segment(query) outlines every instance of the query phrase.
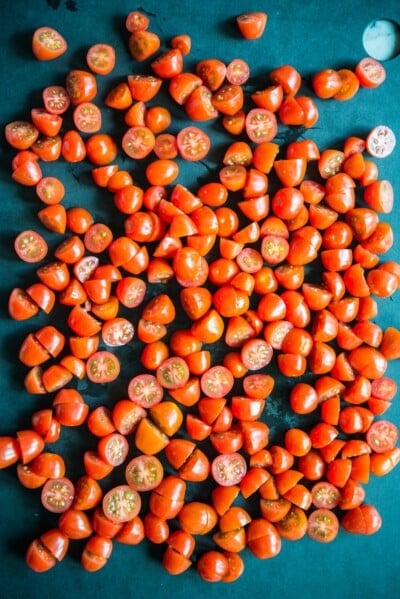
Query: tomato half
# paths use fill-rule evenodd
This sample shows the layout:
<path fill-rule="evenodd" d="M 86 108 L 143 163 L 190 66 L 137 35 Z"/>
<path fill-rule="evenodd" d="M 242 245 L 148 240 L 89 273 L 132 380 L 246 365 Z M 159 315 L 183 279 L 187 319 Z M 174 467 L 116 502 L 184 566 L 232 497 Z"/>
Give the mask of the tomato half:
<path fill-rule="evenodd" d="M 59 478 L 50 478 L 44 485 L 41 492 L 41 500 L 44 507 L 51 512 L 60 513 L 66 511 L 71 507 L 74 497 L 74 486 L 71 480 L 65 477 Z"/>
<path fill-rule="evenodd" d="M 148 491 L 158 487 L 163 477 L 164 469 L 161 461 L 155 456 L 140 455 L 131 459 L 125 469 L 125 477 L 129 486 L 139 492 Z"/>
<path fill-rule="evenodd" d="M 193 161 L 201 160 L 207 156 L 211 145 L 211 141 L 207 133 L 194 126 L 190 126 L 184 128 L 179 131 L 176 137 L 177 148 L 182 158 L 186 160 Z"/>
<path fill-rule="evenodd" d="M 66 52 L 67 48 L 67 43 L 63 36 L 57 31 L 51 27 L 40 27 L 34 31 L 32 39 L 32 52 L 38 60 L 45 61 L 52 60 L 57 58 Z"/>
<path fill-rule="evenodd" d="M 231 486 L 239 484 L 242 479 L 245 475 L 247 471 L 247 465 L 243 456 L 236 452 L 225 454 L 220 454 L 216 457 L 214 459 L 211 464 L 211 472 L 215 482 L 222 486 Z"/>
<path fill-rule="evenodd" d="M 102 501 L 102 505 L 104 513 L 112 522 L 119 523 L 130 521 L 138 515 L 141 507 L 141 499 L 139 493 L 127 485 L 118 485 L 107 492 L 104 496 Z"/>
<path fill-rule="evenodd" d="M 119 376 L 120 370 L 120 363 L 117 356 L 108 351 L 103 350 L 96 352 L 89 357 L 86 364 L 86 370 L 88 378 L 93 382 L 100 383 L 104 383 L 113 381 Z"/>
<path fill-rule="evenodd" d="M 40 234 L 32 230 L 28 230 L 20 233 L 15 239 L 14 246 L 16 252 L 19 258 L 25 262 L 32 263 L 39 262 L 46 257 L 48 250 L 47 242 L 45 240 Z"/>

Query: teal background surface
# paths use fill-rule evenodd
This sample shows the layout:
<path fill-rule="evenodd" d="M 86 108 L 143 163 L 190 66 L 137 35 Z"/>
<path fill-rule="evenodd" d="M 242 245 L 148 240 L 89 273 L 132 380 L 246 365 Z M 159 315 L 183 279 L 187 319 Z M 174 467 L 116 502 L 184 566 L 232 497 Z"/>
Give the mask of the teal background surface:
<path fill-rule="evenodd" d="M 13 120 L 28 118 L 30 107 L 39 106 L 41 90 L 47 85 L 61 83 L 70 68 L 85 68 L 84 56 L 89 45 L 100 41 L 111 43 L 117 51 L 117 69 L 106 78 L 99 77 L 99 99 L 128 73 L 148 71 L 148 64 L 136 65 L 128 54 L 125 18 L 130 10 L 143 10 L 150 18 L 150 29 L 159 34 L 165 46 L 174 34 L 189 33 L 192 39 L 192 51 L 184 61 L 189 71 L 200 58 L 216 57 L 226 62 L 240 56 L 249 62 L 252 76 L 249 85 L 266 85 L 269 70 L 281 64 L 291 63 L 303 74 L 305 91 L 312 73 L 322 68 L 352 67 L 366 54 L 361 42 L 364 29 L 373 19 L 388 18 L 400 22 L 400 8 L 397 0 L 340 0 L 336 2 L 259 0 L 201 1 L 142 0 L 140 4 L 119 0 L 110 1 L 80 0 L 6 0 L 2 3 L 0 51 L 0 127 Z M 259 561 L 245 550 L 245 574 L 233 585 L 210 585 L 200 580 L 194 568 L 178 578 L 165 574 L 159 561 L 163 550 L 146 542 L 135 548 L 116 544 L 108 566 L 94 575 L 83 571 L 78 560 L 83 545 L 75 541 L 63 562 L 47 573 L 36 575 L 24 566 L 24 553 L 30 541 L 46 529 L 56 525 L 57 518 L 41 509 L 40 493 L 21 488 L 12 467 L 0 473 L 0 596 L 9 599 L 47 597 L 127 598 L 162 597 L 213 597 L 227 596 L 278 599 L 312 598 L 377 599 L 398 595 L 400 586 L 399 551 L 400 516 L 399 497 L 400 473 L 399 468 L 383 479 L 372 478 L 366 489 L 368 502 L 376 505 L 384 519 L 382 529 L 372 537 L 356 537 L 342 531 L 334 544 L 322 545 L 305 538 L 298 542 L 284 542 L 281 553 L 273 560 Z M 32 411 L 51 405 L 51 397 L 31 397 L 23 389 L 24 369 L 17 365 L 18 346 L 29 331 L 47 322 L 43 315 L 22 323 L 12 322 L 7 316 L 7 301 L 10 289 L 34 282 L 33 268 L 18 261 L 11 246 L 20 230 L 39 227 L 36 215 L 39 205 L 32 190 L 22 188 L 11 182 L 10 165 L 13 153 L 1 136 L 0 149 L 0 364 L 0 436 L 29 427 Z M 387 81 L 377 90 L 362 90 L 350 102 L 319 101 L 320 118 L 313 130 L 306 133 L 322 147 L 339 147 L 347 135 L 364 135 L 377 124 L 388 124 L 400 138 L 400 57 L 385 62 Z M 108 217 L 110 197 L 90 185 L 90 164 L 67 166 L 61 162 L 46 166 L 46 172 L 61 175 L 67 190 L 65 205 L 87 204 L 98 221 Z M 32 31 L 43 24 L 55 27 L 68 39 L 69 51 L 57 60 L 42 63 L 34 59 L 30 47 Z M 68 472 L 79 473 L 81 451 L 94 442 L 83 429 L 64 429 L 55 450 L 67 455 Z M 269 16 L 264 36 L 258 41 L 244 41 L 237 32 L 235 16 L 250 10 L 265 10 Z M 387 159 L 379 162 L 380 177 L 392 180 L 397 203 L 389 219 L 397 236 L 400 224 L 398 201 L 400 195 L 399 148 Z M 122 381 L 108 389 L 79 386 L 92 407 L 121 396 L 124 390 Z M 391 299 L 380 303 L 378 324 L 400 326 L 400 291 Z M 209 174 L 205 164 L 181 165 L 180 181 L 192 189 Z M 207 167 L 216 171 L 225 139 L 213 124 L 204 124 L 218 140 Z M 276 412 L 271 403 L 271 422 L 278 432 L 289 424 L 284 415 Z M 397 397 L 387 417 L 400 425 L 400 411 Z M 172 106 L 175 127 L 185 122 L 183 112 Z M 400 383 L 399 363 L 390 363 L 388 372 Z M 107 112 L 103 130 L 114 130 L 113 117 Z M 385 258 L 400 259 L 399 241 Z M 47 235 L 51 248 L 58 244 L 57 236 Z M 124 355 L 134 364 L 137 357 L 133 351 Z M 118 157 L 121 168 L 130 168 L 123 156 Z M 137 166 L 134 175 L 139 182 L 144 179 Z M 282 145 L 287 140 L 280 130 Z M 201 538 L 198 547 L 207 546 Z"/>

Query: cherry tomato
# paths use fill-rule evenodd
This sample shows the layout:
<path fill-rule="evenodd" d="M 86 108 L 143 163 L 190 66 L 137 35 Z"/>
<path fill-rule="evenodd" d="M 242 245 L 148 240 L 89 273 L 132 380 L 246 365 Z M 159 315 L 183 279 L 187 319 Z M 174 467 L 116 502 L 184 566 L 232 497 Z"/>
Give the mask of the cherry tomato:
<path fill-rule="evenodd" d="M 214 479 L 220 486 L 227 486 L 238 485 L 246 473 L 247 469 L 247 465 L 245 460 L 242 455 L 236 452 L 228 454 L 220 454 L 216 457 L 214 459 L 211 464 L 211 472 Z"/>
<path fill-rule="evenodd" d="M 139 492 L 154 490 L 160 483 L 163 477 L 164 469 L 160 460 L 155 456 L 150 456 L 142 455 L 131 459 L 125 469 L 125 477 L 129 486 Z"/>
<path fill-rule="evenodd" d="M 316 510 L 312 511 L 308 519 L 308 523 L 307 534 L 314 540 L 325 543 L 333 541 L 336 537 L 339 531 L 339 521 L 336 515 L 332 510 L 325 508 L 317 508 Z"/>
<path fill-rule="evenodd" d="M 115 63 L 115 50 L 111 45 L 103 43 L 98 43 L 91 46 L 88 50 L 86 56 L 87 65 L 92 72 L 96 74 L 105 75 L 109 74 L 114 69 Z"/>
<path fill-rule="evenodd" d="M 68 109 L 70 105 L 71 101 L 65 87 L 58 85 L 51 85 L 43 89 L 42 96 L 45 107 L 48 112 L 52 114 L 61 114 L 65 113 Z"/>
<path fill-rule="evenodd" d="M 251 141 L 257 144 L 269 142 L 274 138 L 277 132 L 277 122 L 275 114 L 267 109 L 259 108 L 254 108 L 247 112 L 245 126 L 247 135 Z"/>
<path fill-rule="evenodd" d="M 142 373 L 132 378 L 128 385 L 128 393 L 130 400 L 142 407 L 147 408 L 157 404 L 163 399 L 163 390 L 155 375 Z"/>
<path fill-rule="evenodd" d="M 40 27 L 34 31 L 32 39 L 32 51 L 34 55 L 38 60 L 45 61 L 52 60 L 57 58 L 66 52 L 67 48 L 67 43 L 63 36 L 56 30 L 50 27 Z"/>
<path fill-rule="evenodd" d="M 65 477 L 59 478 L 52 478 L 47 481 L 42 488 L 41 495 L 41 500 L 44 507 L 51 512 L 60 513 L 66 511 L 71 507 L 74 497 L 74 486 L 71 480 Z"/>
<path fill-rule="evenodd" d="M 236 17 L 236 22 L 240 32 L 242 36 L 246 39 L 257 39 L 261 37 L 264 31 L 267 21 L 268 17 L 266 13 L 262 12 L 247 12 L 249 13 L 244 13 Z"/>
<path fill-rule="evenodd" d="M 128 485 L 119 485 L 107 491 L 102 500 L 102 505 L 104 513 L 112 522 L 119 523 L 123 523 L 131 520 L 137 516 L 141 507 L 141 499 L 139 493 Z"/>
<path fill-rule="evenodd" d="M 80 102 L 75 108 L 73 114 L 73 118 L 75 126 L 81 133 L 96 133 L 101 129 L 102 121 L 102 117 L 101 112 L 97 105 L 92 102 Z"/>
<path fill-rule="evenodd" d="M 120 370 L 120 365 L 118 357 L 105 349 L 94 353 L 88 359 L 86 365 L 86 370 L 88 378 L 93 382 L 100 383 L 110 382 L 114 380 L 119 376 Z"/>
<path fill-rule="evenodd" d="M 386 77 L 386 71 L 384 65 L 372 57 L 364 57 L 356 64 L 354 71 L 362 87 L 373 88 L 377 87 L 385 81 Z"/>
<path fill-rule="evenodd" d="M 377 420 L 371 424 L 367 432 L 366 437 L 368 443 L 372 450 L 378 453 L 382 453 L 395 447 L 398 439 L 398 428 L 392 423 L 385 420 Z"/>
<path fill-rule="evenodd" d="M 109 134 L 103 133 L 94 133 L 85 141 L 87 155 L 88 159 L 94 164 L 98 166 L 108 165 L 115 160 L 117 153 L 117 146 L 113 138 Z"/>
<path fill-rule="evenodd" d="M 333 97 L 339 92 L 341 85 L 341 79 L 339 74 L 337 70 L 329 68 L 327 68 L 319 71 L 314 74 L 312 78 L 312 85 L 314 92 L 319 98 L 324 99 L 328 99 Z"/>
<path fill-rule="evenodd" d="M 366 139 L 366 149 L 370 155 L 376 158 L 384 158 L 390 155 L 394 150 L 396 143 L 396 138 L 394 132 L 388 126 L 382 125 L 378 125 L 369 132 Z"/>
<path fill-rule="evenodd" d="M 25 559 L 26 563 L 33 571 L 41 573 L 46 571 L 50 569 L 56 565 L 56 558 L 51 553 L 39 539 L 35 539 L 29 546 L 26 552 Z"/>
<path fill-rule="evenodd" d="M 197 127 L 193 126 L 187 127 L 180 130 L 177 135 L 176 140 L 178 150 L 182 158 L 186 160 L 193 161 L 201 160 L 206 157 L 209 151 L 211 143 L 209 136 L 203 131 Z"/>
<path fill-rule="evenodd" d="M 379 513 L 374 506 L 363 503 L 363 504 L 355 508 L 348 510 L 341 519 L 341 525 L 347 532 L 357 534 L 368 535 L 376 533 L 381 527 L 382 521 Z"/>
<path fill-rule="evenodd" d="M 32 263 L 39 262 L 46 257 L 48 250 L 47 242 L 45 240 L 40 234 L 32 230 L 28 230 L 20 233 L 15 239 L 14 246 L 16 252 L 19 258 L 25 262 Z"/>

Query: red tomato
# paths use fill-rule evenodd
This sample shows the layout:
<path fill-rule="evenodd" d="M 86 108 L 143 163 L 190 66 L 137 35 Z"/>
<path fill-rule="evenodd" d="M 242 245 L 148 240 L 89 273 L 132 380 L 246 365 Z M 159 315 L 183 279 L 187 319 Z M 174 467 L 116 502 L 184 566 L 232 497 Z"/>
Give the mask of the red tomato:
<path fill-rule="evenodd" d="M 362 87 L 373 88 L 377 87 L 385 81 L 386 77 L 386 71 L 384 65 L 372 57 L 363 57 L 357 64 L 354 71 Z"/>
<path fill-rule="evenodd" d="M 121 465 L 125 460 L 129 451 L 129 445 L 125 436 L 120 433 L 112 432 L 103 436 L 102 436 L 97 445 L 97 451 L 99 456 L 107 463 L 115 467 Z"/>
<path fill-rule="evenodd" d="M 61 128 L 62 122 L 61 116 L 52 114 L 41 108 L 33 108 L 31 111 L 31 117 L 33 125 L 38 129 L 40 133 L 46 136 L 56 136 L 59 132 Z"/>
<path fill-rule="evenodd" d="M 47 242 L 45 240 L 40 234 L 32 230 L 27 230 L 19 234 L 15 239 L 14 246 L 16 252 L 19 258 L 25 262 L 32 263 L 39 262 L 46 257 L 48 250 Z"/>
<path fill-rule="evenodd" d="M 126 29 L 130 32 L 141 30 L 146 30 L 149 25 L 149 18 L 143 13 L 139 11 L 130 11 L 127 16 L 125 22 Z"/>
<path fill-rule="evenodd" d="M 266 13 L 262 12 L 247 12 L 249 13 L 244 13 L 236 17 L 236 22 L 240 32 L 242 36 L 246 39 L 257 39 L 261 37 L 264 31 L 267 21 L 268 17 Z"/>
<path fill-rule="evenodd" d="M 385 420 L 377 420 L 371 424 L 366 434 L 366 440 L 373 451 L 377 453 L 382 453 L 395 447 L 398 440 L 399 433 L 395 424 Z"/>
<path fill-rule="evenodd" d="M 100 383 L 104 383 L 113 381 L 119 376 L 120 370 L 120 364 L 117 356 L 108 351 L 103 350 L 96 352 L 89 357 L 86 364 L 86 370 L 88 378 L 93 382 Z"/>
<path fill-rule="evenodd" d="M 242 455 L 236 452 L 225 454 L 220 454 L 216 457 L 214 459 L 211 464 L 211 472 L 214 479 L 220 486 L 231 486 L 239 484 L 242 479 L 245 475 L 247 470 L 247 465 L 245 460 Z"/>
<path fill-rule="evenodd" d="M 96 133 L 101 129 L 102 123 L 102 117 L 100 109 L 97 105 L 92 102 L 80 102 L 75 108 L 73 114 L 73 120 L 76 128 L 83 133 Z"/>
<path fill-rule="evenodd" d="M 341 519 L 341 525 L 347 532 L 356 534 L 369 535 L 376 533 L 381 528 L 382 522 L 381 516 L 374 506 L 362 503 L 364 504 L 347 511 Z"/>
<path fill-rule="evenodd" d="M 211 141 L 207 133 L 206 133 L 197 127 L 193 126 L 183 128 L 179 131 L 176 137 L 177 148 L 182 158 L 186 160 L 193 161 L 201 160 L 206 157 L 210 149 Z"/>
<path fill-rule="evenodd" d="M 243 344 L 241 348 L 241 357 L 244 365 L 250 370 L 258 370 L 263 368 L 269 364 L 273 355 L 273 350 L 271 345 L 267 341 L 260 339 L 250 339 Z"/>
<path fill-rule="evenodd" d="M 66 511 L 71 507 L 74 497 L 74 486 L 71 480 L 65 477 L 59 478 L 50 478 L 44 485 L 41 492 L 41 500 L 44 507 L 51 512 L 60 513 Z"/>
<path fill-rule="evenodd" d="M 129 128 L 124 135 L 122 141 L 122 147 L 125 152 L 130 158 L 139 159 L 146 157 L 153 149 L 155 144 L 155 140 L 154 133 L 147 127 L 138 125 Z"/>
<path fill-rule="evenodd" d="M 148 408 L 160 402 L 163 397 L 163 388 L 155 376 L 151 374 L 147 374 L 143 373 L 135 376 L 130 381 L 128 385 L 128 394 L 131 401 L 144 408 Z"/>
<path fill-rule="evenodd" d="M 339 521 L 336 515 L 332 510 L 325 508 L 319 508 L 313 511 L 312 511 L 308 518 L 307 534 L 314 540 L 325 543 L 333 541 L 336 537 L 339 531 Z"/>
<path fill-rule="evenodd" d="M 68 109 L 70 105 L 70 99 L 66 89 L 62 86 L 56 85 L 52 85 L 45 88 L 42 93 L 43 102 L 47 111 L 52 114 L 61 114 L 65 113 Z"/>
<path fill-rule="evenodd" d="M 277 122 L 275 114 L 269 110 L 261 108 L 254 108 L 249 111 L 246 116 L 245 126 L 247 135 L 252 142 L 259 144 L 269 142 L 277 135 Z"/>
<path fill-rule="evenodd" d="M 234 379 L 230 371 L 225 366 L 214 366 L 208 370 L 201 376 L 201 380 L 200 382 L 202 391 L 206 396 L 214 398 L 220 398 L 228 395 L 233 387 Z"/>
<path fill-rule="evenodd" d="M 114 69 L 115 63 L 115 50 L 110 44 L 98 43 L 91 46 L 88 50 L 86 56 L 86 61 L 89 68 L 94 74 L 107 75 Z"/>
<path fill-rule="evenodd" d="M 39 573 L 44 572 L 50 569 L 56 565 L 56 559 L 54 556 L 39 539 L 35 539 L 29 546 L 26 553 L 25 558 L 26 564 L 34 571 Z"/>
<path fill-rule="evenodd" d="M 59 57 L 67 51 L 67 43 L 63 36 L 56 30 L 50 27 L 40 27 L 34 31 L 32 39 L 32 52 L 38 60 L 45 61 L 52 60 Z"/>
<path fill-rule="evenodd" d="M 155 489 L 160 483 L 163 478 L 164 469 L 160 460 L 155 456 L 140 455 L 130 460 L 125 469 L 125 477 L 128 485 L 138 492 L 149 491 Z"/>
<path fill-rule="evenodd" d="M 328 99 L 333 97 L 339 92 L 341 85 L 341 79 L 338 71 L 330 68 L 326 68 L 328 69 L 323 69 L 314 74 L 312 78 L 312 85 L 314 92 L 319 98 L 324 99 Z"/>
<path fill-rule="evenodd" d="M 76 105 L 85 102 L 90 102 L 97 95 L 97 83 L 95 77 L 91 72 L 76 69 L 71 71 L 67 74 L 65 86 L 72 104 Z"/>
<path fill-rule="evenodd" d="M 102 503 L 104 513 L 113 523 L 123 523 L 131 520 L 137 516 L 141 507 L 141 499 L 139 493 L 128 485 L 118 485 L 106 493 L 103 498 Z"/>

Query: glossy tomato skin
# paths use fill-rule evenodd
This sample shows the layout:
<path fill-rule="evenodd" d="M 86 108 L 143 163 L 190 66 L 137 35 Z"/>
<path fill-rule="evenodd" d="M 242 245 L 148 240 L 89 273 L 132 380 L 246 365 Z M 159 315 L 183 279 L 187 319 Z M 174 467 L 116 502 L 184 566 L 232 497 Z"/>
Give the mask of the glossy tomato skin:
<path fill-rule="evenodd" d="M 20 446 L 16 438 L 9 436 L 0 436 L 0 467 L 5 468 L 15 463 L 19 460 L 21 453 Z"/>
<path fill-rule="evenodd" d="M 381 516 L 374 506 L 367 504 L 362 504 L 362 505 L 347 511 L 341 520 L 341 525 L 347 532 L 365 535 L 370 535 L 378 532 L 382 524 Z"/>
<path fill-rule="evenodd" d="M 38 572 L 44 572 L 50 569 L 56 565 L 56 559 L 51 553 L 39 539 L 35 539 L 29 546 L 26 553 L 25 558 L 26 563 L 33 571 Z"/>

